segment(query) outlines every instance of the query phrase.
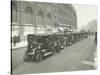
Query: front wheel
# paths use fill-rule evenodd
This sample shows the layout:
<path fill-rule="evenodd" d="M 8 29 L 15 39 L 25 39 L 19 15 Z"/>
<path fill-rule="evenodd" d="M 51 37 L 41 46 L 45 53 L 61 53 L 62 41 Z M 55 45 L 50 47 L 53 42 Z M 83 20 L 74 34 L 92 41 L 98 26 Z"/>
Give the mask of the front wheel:
<path fill-rule="evenodd" d="M 36 60 L 35 58 L 36 62 L 38 62 L 42 61 L 44 57 L 43 53 L 38 53 L 36 56 Z"/>
<path fill-rule="evenodd" d="M 56 48 L 56 53 L 60 53 L 61 47 L 62 46 L 57 45 L 59 46 L 56 46 L 55 50 Z"/>
<path fill-rule="evenodd" d="M 24 61 L 28 61 L 28 55 L 26 54 L 24 54 L 24 58 L 23 56 Z"/>

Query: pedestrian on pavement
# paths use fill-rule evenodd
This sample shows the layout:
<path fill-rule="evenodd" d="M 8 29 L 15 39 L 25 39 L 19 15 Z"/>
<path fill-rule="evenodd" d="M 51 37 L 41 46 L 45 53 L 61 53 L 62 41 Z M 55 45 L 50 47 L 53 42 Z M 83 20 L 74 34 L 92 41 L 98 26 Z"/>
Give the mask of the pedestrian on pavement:
<path fill-rule="evenodd" d="M 18 42 L 22 41 L 20 39 L 20 35 L 18 35 L 17 39 L 18 37 Z"/>
<path fill-rule="evenodd" d="M 95 32 L 95 36 L 94 43 L 98 44 L 97 43 L 97 32 Z"/>
<path fill-rule="evenodd" d="M 13 40 L 14 42 L 14 46 L 16 46 L 17 40 L 17 36 L 15 35 Z"/>

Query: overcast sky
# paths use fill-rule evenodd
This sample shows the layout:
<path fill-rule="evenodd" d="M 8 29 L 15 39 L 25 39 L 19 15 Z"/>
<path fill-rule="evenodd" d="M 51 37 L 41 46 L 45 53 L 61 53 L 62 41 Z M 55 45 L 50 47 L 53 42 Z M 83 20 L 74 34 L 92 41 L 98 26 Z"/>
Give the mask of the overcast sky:
<path fill-rule="evenodd" d="M 78 19 L 77 17 L 78 23 L 78 28 L 80 28 L 84 25 L 85 25 L 90 21 L 96 19 L 97 19 L 97 10 L 96 6 L 92 5 L 72 5 L 75 7 L 77 14 Z"/>

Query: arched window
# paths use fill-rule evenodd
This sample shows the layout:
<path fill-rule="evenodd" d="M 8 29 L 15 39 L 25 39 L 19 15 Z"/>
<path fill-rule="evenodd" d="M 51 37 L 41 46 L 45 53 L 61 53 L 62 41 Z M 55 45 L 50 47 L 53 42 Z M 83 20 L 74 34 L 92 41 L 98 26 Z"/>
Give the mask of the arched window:
<path fill-rule="evenodd" d="M 18 14 L 17 11 L 17 7 L 15 3 L 13 2 L 11 3 L 12 7 L 11 5 L 12 12 L 11 16 L 12 14 L 12 21 L 13 23 L 17 23 L 17 18 Z"/>
<path fill-rule="evenodd" d="M 47 14 L 47 25 L 51 25 L 51 14 L 49 14 L 51 13 Z"/>
<path fill-rule="evenodd" d="M 30 7 L 26 7 L 28 8 L 25 8 L 25 24 L 32 24 L 33 18 L 33 12 L 31 8 Z"/>
<path fill-rule="evenodd" d="M 47 14 L 47 18 L 51 19 L 51 14 Z"/>
<path fill-rule="evenodd" d="M 39 11 L 37 17 L 38 15 L 38 17 L 37 21 L 38 25 L 43 25 L 44 23 L 44 18 L 43 20 L 44 15 L 42 11 Z"/>
<path fill-rule="evenodd" d="M 40 11 L 38 12 L 38 16 L 44 17 L 42 16 L 44 16 L 42 11 Z"/>

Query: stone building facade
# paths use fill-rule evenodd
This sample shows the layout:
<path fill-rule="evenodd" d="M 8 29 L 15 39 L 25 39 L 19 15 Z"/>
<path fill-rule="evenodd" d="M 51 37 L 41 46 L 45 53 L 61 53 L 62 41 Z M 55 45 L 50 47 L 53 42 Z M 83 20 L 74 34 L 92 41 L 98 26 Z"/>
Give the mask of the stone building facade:
<path fill-rule="evenodd" d="M 11 23 L 12 33 L 12 37 L 16 36 L 14 35 L 19 35 L 21 38 L 21 40 L 26 40 L 27 34 L 43 33 L 51 33 L 49 32 L 54 33 L 52 32 L 57 30 L 55 29 L 60 26 L 57 26 L 58 24 L 62 24 L 69 25 L 73 28 L 71 29 L 77 29 L 77 17 L 76 12 L 71 4 L 66 4 L 50 3 L 38 2 L 18 1 L 11 1 Z M 56 23 L 57 25 L 55 25 Z"/>

